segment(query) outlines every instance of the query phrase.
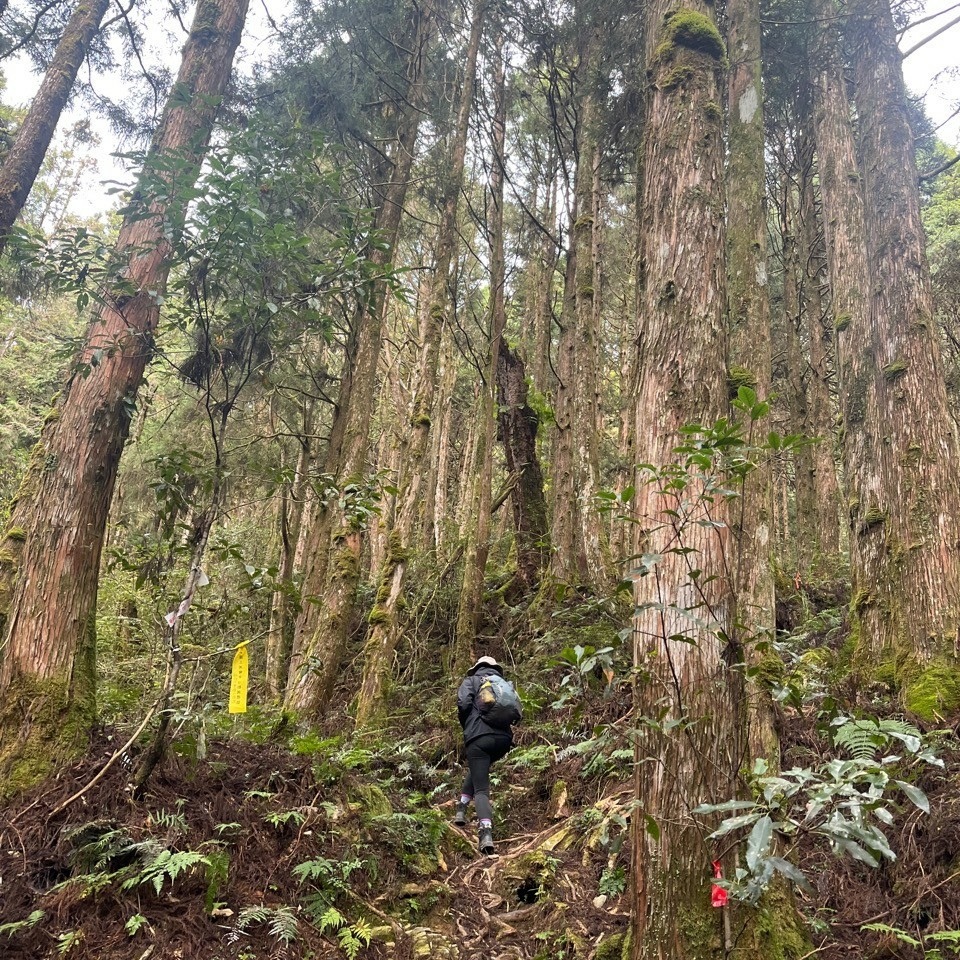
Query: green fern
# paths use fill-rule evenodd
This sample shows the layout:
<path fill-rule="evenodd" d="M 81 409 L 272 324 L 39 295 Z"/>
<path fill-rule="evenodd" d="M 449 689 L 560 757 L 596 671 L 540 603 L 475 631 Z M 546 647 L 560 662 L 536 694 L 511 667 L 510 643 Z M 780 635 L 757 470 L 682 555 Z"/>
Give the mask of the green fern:
<path fill-rule="evenodd" d="M 77 946 L 83 941 L 84 935 L 82 930 L 68 931 L 58 936 L 57 941 L 57 951 L 60 956 L 66 956 Z"/>
<path fill-rule="evenodd" d="M 23 920 L 0 925 L 0 935 L 5 934 L 10 937 L 22 930 L 31 928 L 41 921 L 46 915 L 44 910 L 35 910 Z"/>
<path fill-rule="evenodd" d="M 195 851 L 186 851 L 174 852 L 165 848 L 160 850 L 152 860 L 146 863 L 140 871 L 123 882 L 120 889 L 127 890 L 139 885 L 149 883 L 153 885 L 156 893 L 159 894 L 167 877 L 172 885 L 180 875 L 199 864 L 210 867 L 209 858 Z"/>
<path fill-rule="evenodd" d="M 922 735 L 915 726 L 905 721 L 894 719 L 884 719 L 880 720 L 841 718 L 840 723 L 833 735 L 834 745 L 856 760 L 873 760 L 880 750 L 885 748 L 894 740 L 899 741 L 911 753 L 917 753 L 922 745 Z"/>
<path fill-rule="evenodd" d="M 339 943 L 349 960 L 356 960 L 360 950 L 369 945 L 372 935 L 372 929 L 366 921 L 359 919 L 352 923 L 338 910 L 331 906 L 318 918 L 317 925 L 320 933 L 324 933 L 328 930 L 335 932 Z"/>
<path fill-rule="evenodd" d="M 293 908 L 285 905 L 273 908 L 262 905 L 258 905 L 245 908 L 241 910 L 232 933 L 228 938 L 228 942 L 235 942 L 240 933 L 257 924 L 266 924 L 270 935 L 276 940 L 286 945 L 295 942 L 299 937 L 299 921 Z"/>

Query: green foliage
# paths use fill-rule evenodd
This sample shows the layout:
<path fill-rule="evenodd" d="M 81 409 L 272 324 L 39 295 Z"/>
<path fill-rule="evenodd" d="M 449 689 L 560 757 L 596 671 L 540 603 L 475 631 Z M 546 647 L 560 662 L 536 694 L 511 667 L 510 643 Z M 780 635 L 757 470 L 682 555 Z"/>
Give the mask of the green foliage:
<path fill-rule="evenodd" d="M 11 937 L 15 934 L 23 930 L 32 928 L 45 918 L 47 912 L 38 909 L 30 913 L 25 919 L 0 925 L 0 935 L 6 934 L 7 937 Z"/>
<path fill-rule="evenodd" d="M 368 923 L 361 918 L 351 922 L 338 910 L 331 906 L 317 919 L 317 926 L 322 934 L 328 930 L 336 933 L 337 942 L 344 951 L 349 960 L 356 960 L 361 950 L 369 945 L 372 934 L 372 929 Z"/>
<path fill-rule="evenodd" d="M 910 766 L 926 763 L 943 766 L 916 728 L 902 721 L 861 719 L 838 716 L 833 720 L 835 744 L 850 754 L 852 759 L 833 758 L 818 768 L 794 768 L 772 775 L 765 760 L 756 760 L 750 778 L 754 799 L 701 805 L 692 812 L 704 816 L 724 814 L 723 822 L 710 835 L 711 840 L 738 834 L 745 848 L 744 865 L 737 868 L 734 878 L 723 882 L 735 897 L 755 904 L 776 875 L 801 886 L 808 886 L 805 876 L 789 859 L 789 847 L 802 835 L 814 835 L 827 842 L 836 854 L 876 867 L 882 859 L 896 859 L 883 830 L 895 822 L 890 795 L 895 789 L 921 811 L 929 813 L 929 804 L 923 792 L 913 784 L 894 775 L 905 768 L 901 756 L 884 753 L 894 743 L 911 756 Z M 789 846 L 782 856 L 774 854 L 774 838 Z"/>
<path fill-rule="evenodd" d="M 626 888 L 626 873 L 623 867 L 619 866 L 605 868 L 601 875 L 598 886 L 599 892 L 609 896 L 618 896 L 623 893 Z"/>
<path fill-rule="evenodd" d="M 143 914 L 137 913 L 129 918 L 123 926 L 129 937 L 135 936 L 143 927 L 148 925 L 148 920 Z"/>
<path fill-rule="evenodd" d="M 240 911 L 234 930 L 234 941 L 240 933 L 254 925 L 261 924 L 267 925 L 269 934 L 281 944 L 288 945 L 296 941 L 299 937 L 299 921 L 293 909 L 287 906 L 272 908 L 260 905 L 247 907 Z"/>
<path fill-rule="evenodd" d="M 510 752 L 506 762 L 521 769 L 528 769 L 538 772 L 543 772 L 553 765 L 557 758 L 557 750 L 555 745 L 548 743 L 544 744 L 535 744 L 529 747 L 516 749 Z"/>
<path fill-rule="evenodd" d="M 960 930 L 948 930 L 929 934 L 919 933 L 919 939 L 902 929 L 882 923 L 868 923 L 859 927 L 863 931 L 875 932 L 891 936 L 897 941 L 915 949 L 923 949 L 923 960 L 945 960 L 945 949 L 951 957 L 960 955 Z"/>

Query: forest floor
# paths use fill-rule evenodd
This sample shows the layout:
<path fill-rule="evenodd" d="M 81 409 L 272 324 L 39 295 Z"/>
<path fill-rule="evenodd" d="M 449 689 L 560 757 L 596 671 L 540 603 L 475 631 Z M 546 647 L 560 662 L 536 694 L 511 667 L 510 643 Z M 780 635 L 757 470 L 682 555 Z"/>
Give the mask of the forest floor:
<path fill-rule="evenodd" d="M 395 715 L 394 731 L 357 739 L 344 715 L 329 717 L 322 730 L 292 731 L 254 712 L 229 736 L 183 735 L 138 800 L 128 786 L 136 755 L 114 763 L 98 782 L 90 784 L 125 737 L 115 729 L 100 730 L 86 757 L 0 815 L 0 958 L 15 960 L 65 956 L 79 960 L 262 960 L 286 958 L 525 958 L 529 960 L 621 960 L 630 913 L 628 821 L 631 807 L 632 749 L 623 733 L 629 706 L 627 689 L 590 693 L 585 686 L 557 710 L 545 705 L 520 729 L 516 749 L 493 769 L 498 857 L 479 857 L 473 830 L 458 830 L 451 822 L 460 775 L 457 737 L 438 702 L 421 711 L 411 704 L 427 687 L 406 689 L 407 705 Z M 877 868 L 838 859 L 821 843 L 803 842 L 794 857 L 814 887 L 796 897 L 808 925 L 809 949 L 786 960 L 866 957 L 941 960 L 954 955 L 949 941 L 922 942 L 927 934 L 960 930 L 960 790 L 953 739 L 946 736 L 938 747 L 946 767 L 927 767 L 917 783 L 930 798 L 930 815 L 904 805 L 888 834 L 898 858 Z M 830 746 L 811 711 L 785 710 L 780 720 L 784 766 L 808 766 L 830 759 Z M 817 621 L 806 637 L 820 664 L 844 643 L 845 625 L 841 614 Z M 851 712 L 868 704 L 875 716 L 886 711 L 881 690 L 865 692 L 848 683 L 839 690 Z M 863 933 L 866 922 L 890 928 Z M 560 670 L 554 661 L 552 682 L 559 688 Z"/>

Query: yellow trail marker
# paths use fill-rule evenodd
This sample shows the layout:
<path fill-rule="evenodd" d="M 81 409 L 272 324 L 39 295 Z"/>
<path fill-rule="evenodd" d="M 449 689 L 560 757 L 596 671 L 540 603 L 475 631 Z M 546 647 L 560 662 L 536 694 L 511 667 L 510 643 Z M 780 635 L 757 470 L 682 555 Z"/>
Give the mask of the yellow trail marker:
<path fill-rule="evenodd" d="M 245 713 L 247 709 L 248 680 L 249 660 L 247 650 L 247 642 L 243 642 L 236 650 L 232 665 L 232 674 L 229 703 L 229 714 Z"/>

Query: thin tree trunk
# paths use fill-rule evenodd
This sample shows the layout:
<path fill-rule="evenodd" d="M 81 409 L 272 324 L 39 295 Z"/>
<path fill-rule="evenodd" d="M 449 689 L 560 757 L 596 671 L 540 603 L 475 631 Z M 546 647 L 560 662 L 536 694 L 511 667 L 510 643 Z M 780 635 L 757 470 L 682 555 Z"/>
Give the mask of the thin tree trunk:
<path fill-rule="evenodd" d="M 560 366 L 556 395 L 557 433 L 554 453 L 553 530 L 554 550 L 551 559 L 551 576 L 559 582 L 586 587 L 597 595 L 607 595 L 613 584 L 613 569 L 605 530 L 594 500 L 600 489 L 598 436 L 598 313 L 600 278 L 597 267 L 599 205 L 598 172 L 600 158 L 598 94 L 596 89 L 601 41 L 599 23 L 591 23 L 583 28 L 585 36 L 580 53 L 576 169 L 565 281 L 563 318 L 559 348 Z"/>
<path fill-rule="evenodd" d="M 463 182 L 469 121 L 473 100 L 477 62 L 486 3 L 476 2 L 473 12 L 456 127 L 451 147 L 450 166 L 437 242 L 437 254 L 423 334 L 423 345 L 410 422 L 412 433 L 400 469 L 402 473 L 397 500 L 397 516 L 389 535 L 389 544 L 376 603 L 370 615 L 370 627 L 365 646 L 363 675 L 357 705 L 357 722 L 359 727 L 368 724 L 380 707 L 400 634 L 399 610 L 405 598 L 407 573 L 423 499 L 423 481 L 425 477 L 445 316 L 448 310 L 448 280 L 456 239 L 457 213 Z"/>
<path fill-rule="evenodd" d="M 167 628 L 168 659 L 159 724 L 149 745 L 144 752 L 137 769 L 131 780 L 134 798 L 139 798 L 151 776 L 166 754 L 169 728 L 173 710 L 173 699 L 182 663 L 182 651 L 180 645 L 183 621 L 191 606 L 197 589 L 206 582 L 203 567 L 210 535 L 220 513 L 225 491 L 225 476 L 223 456 L 229 407 L 223 405 L 216 420 L 212 422 L 215 453 L 212 484 L 209 501 L 205 509 L 194 517 L 190 537 L 193 546 L 190 565 L 177 608 L 166 615 Z"/>
<path fill-rule="evenodd" d="M 0 677 L 4 706 L 0 720 L 0 769 L 9 770 L 14 762 L 27 778 L 40 775 L 58 755 L 81 746 L 94 711 L 95 667 L 95 611 L 99 564 L 118 465 L 147 361 L 170 266 L 169 232 L 182 220 L 183 210 L 166 198 L 153 201 L 147 217 L 138 212 L 124 220 L 117 243 L 118 254 L 129 257 L 123 291 L 105 291 L 105 302 L 89 330 L 79 363 L 89 366 L 89 376 L 73 375 L 59 400 L 58 417 L 47 426 L 13 513 L 0 580 L 0 606 L 9 611 L 6 624 L 7 642 Z M 163 164 L 175 155 L 185 167 L 178 170 L 177 188 L 190 186 L 197 175 L 245 20 L 248 0 L 200 0 L 177 79 L 148 154 L 145 177 L 165 176 Z"/>
<path fill-rule="evenodd" d="M 319 603 L 306 602 L 297 626 L 285 705 L 307 715 L 318 715 L 326 709 L 339 673 L 354 612 L 364 538 L 364 525 L 334 506 L 322 512 L 320 529 L 328 544 L 325 576 L 315 576 L 304 584 L 304 596 L 319 598 Z M 388 289 L 385 281 L 378 281 L 366 308 L 356 321 L 330 443 L 329 472 L 338 478 L 338 484 L 362 483 L 366 474 L 370 424 L 376 394 L 378 369 Z M 396 246 L 403 207 L 408 189 L 422 113 L 427 52 L 433 30 L 434 6 L 429 1 L 413 11 L 414 23 L 409 47 L 408 84 L 391 177 L 377 219 L 377 231 L 385 247 L 374 251 L 373 261 L 384 266 L 392 260 Z M 312 664 L 316 660 L 322 665 L 316 673 Z"/>
<path fill-rule="evenodd" d="M 448 326 L 445 332 L 442 352 L 438 406 L 443 412 L 438 430 L 433 431 L 433 450 L 431 460 L 431 480 L 426 493 L 424 512 L 425 539 L 440 558 L 444 555 L 449 530 L 453 524 L 448 512 L 448 488 L 451 459 L 450 449 L 454 407 L 453 398 L 457 374 L 456 354 L 452 331 Z"/>
<path fill-rule="evenodd" d="M 830 391 L 828 362 L 823 321 L 825 316 L 822 293 L 825 256 L 817 202 L 812 137 L 805 133 L 801 151 L 800 188 L 801 194 L 800 255 L 802 267 L 803 303 L 809 352 L 805 386 L 807 418 L 801 432 L 815 441 L 809 449 L 809 467 L 813 492 L 809 522 L 803 533 L 803 541 L 808 544 L 805 577 L 818 579 L 837 575 L 840 569 L 840 528 L 839 517 L 840 497 L 835 458 L 835 413 Z"/>
<path fill-rule="evenodd" d="M 20 213 L 37 177 L 62 113 L 93 38 L 99 28 L 111 0 L 80 0 L 67 24 L 39 89 L 15 138 L 0 167 L 0 253 L 2 253 L 12 227 Z"/>
<path fill-rule="evenodd" d="M 506 273 L 503 214 L 506 113 L 504 39 L 500 25 L 492 58 L 494 108 L 492 145 L 494 153 L 490 183 L 490 201 L 487 227 L 489 239 L 490 271 L 489 340 L 479 405 L 481 426 L 478 430 L 478 472 L 473 491 L 472 529 L 466 543 L 463 581 L 459 600 L 450 673 L 457 677 L 466 670 L 475 653 L 474 646 L 479 627 L 486 565 L 489 549 L 492 500 L 493 450 L 495 438 L 496 376 L 497 357 L 506 321 L 505 296 Z"/>
<path fill-rule="evenodd" d="M 763 95 L 761 79 L 761 29 L 759 0 L 730 0 L 725 9 L 730 60 L 728 79 L 729 124 L 727 178 L 727 294 L 730 328 L 730 387 L 733 394 L 742 385 L 751 387 L 761 401 L 770 397 L 772 373 L 770 314 L 767 277 Z M 737 624 L 749 636 L 771 639 L 775 628 L 775 600 L 771 551 L 772 469 L 762 463 L 745 480 L 738 503 L 734 504 L 733 532 L 736 544 L 735 590 L 737 599 Z"/>
<path fill-rule="evenodd" d="M 269 631 L 266 642 L 266 680 L 269 693 L 273 698 L 281 698 L 284 692 L 292 647 L 294 625 L 294 590 L 295 558 L 305 511 L 309 466 L 312 454 L 312 437 L 314 430 L 314 411 L 315 399 L 306 396 L 302 403 L 302 431 L 298 441 L 297 460 L 292 481 L 282 488 L 279 522 L 280 531 L 280 560 L 276 583 L 271 604 Z"/>

